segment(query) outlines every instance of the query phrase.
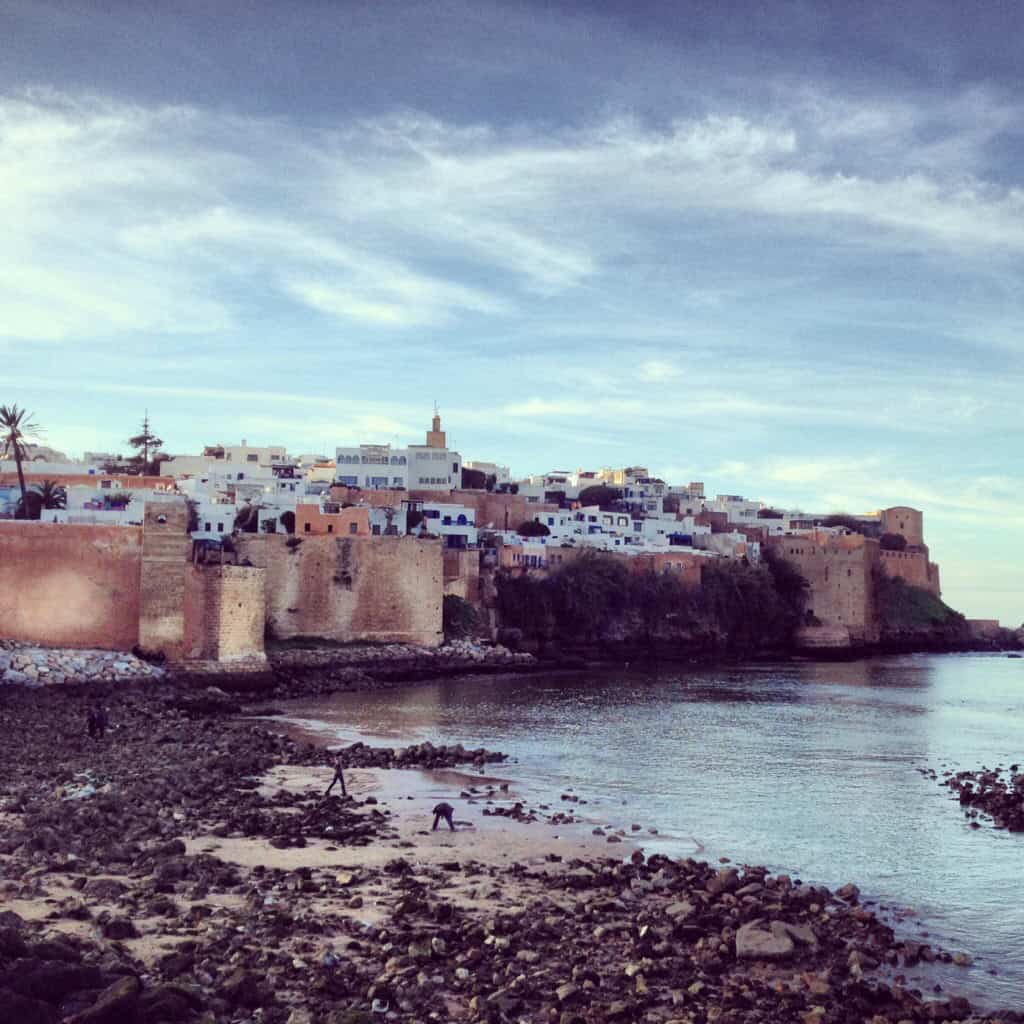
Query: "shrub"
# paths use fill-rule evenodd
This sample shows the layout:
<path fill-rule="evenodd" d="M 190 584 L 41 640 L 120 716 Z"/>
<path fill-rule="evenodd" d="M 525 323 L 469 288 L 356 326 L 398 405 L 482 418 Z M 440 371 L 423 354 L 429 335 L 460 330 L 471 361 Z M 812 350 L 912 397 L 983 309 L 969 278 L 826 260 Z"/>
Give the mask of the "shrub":
<path fill-rule="evenodd" d="M 904 551 L 907 546 L 906 538 L 900 534 L 887 532 L 882 534 L 880 541 L 880 546 L 883 550 L 896 551 Z"/>
<path fill-rule="evenodd" d="M 536 520 L 527 520 L 520 524 L 516 532 L 523 537 L 533 537 L 550 536 L 550 529 L 544 524 Z"/>
<path fill-rule="evenodd" d="M 477 611 L 470 602 L 456 595 L 445 595 L 443 599 L 443 628 L 446 639 L 454 639 L 472 636 L 477 634 L 480 628 L 480 621 Z"/>
<path fill-rule="evenodd" d="M 463 467 L 461 471 L 461 487 L 464 489 L 471 489 L 482 490 L 486 489 L 487 480 L 487 476 L 484 472 L 474 469 Z"/>
<path fill-rule="evenodd" d="M 578 499 L 579 503 L 584 506 L 598 505 L 603 510 L 608 510 L 617 504 L 622 498 L 622 491 L 616 488 L 601 484 L 602 485 L 593 485 L 583 489 L 579 494 Z"/>
<path fill-rule="evenodd" d="M 295 530 L 295 513 L 289 510 L 282 513 L 279 520 L 286 533 L 290 534 L 294 534 Z"/>

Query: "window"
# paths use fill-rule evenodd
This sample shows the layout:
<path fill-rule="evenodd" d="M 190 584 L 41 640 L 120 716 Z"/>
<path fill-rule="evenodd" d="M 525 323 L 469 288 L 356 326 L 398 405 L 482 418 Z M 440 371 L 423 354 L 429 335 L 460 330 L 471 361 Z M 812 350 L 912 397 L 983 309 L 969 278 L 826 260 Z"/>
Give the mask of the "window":
<path fill-rule="evenodd" d="M 379 524 L 374 524 L 371 529 L 372 534 L 375 536 L 379 536 L 381 533 L 381 528 Z"/>
<path fill-rule="evenodd" d="M 454 474 L 459 472 L 459 465 L 457 462 L 453 462 L 452 465 L 452 473 Z"/>
<path fill-rule="evenodd" d="M 206 522 L 205 525 L 205 532 L 212 532 L 212 525 L 210 522 Z"/>
<path fill-rule="evenodd" d="M 327 527 L 327 533 L 329 534 L 333 534 L 334 524 L 328 524 Z"/>
<path fill-rule="evenodd" d="M 403 481 L 401 477 L 393 477 L 393 486 L 398 487 L 402 485 Z"/>
<path fill-rule="evenodd" d="M 111 489 L 112 485 L 112 481 L 108 480 L 104 480 L 100 482 L 100 489 Z"/>
<path fill-rule="evenodd" d="M 310 533 L 311 531 L 311 525 L 308 521 L 304 525 L 304 532 L 306 533 Z"/>
<path fill-rule="evenodd" d="M 258 462 L 258 454 L 247 454 L 246 458 L 247 462 L 251 462 L 254 463 Z"/>
<path fill-rule="evenodd" d="M 218 522 L 217 525 L 217 532 L 219 533 L 223 533 L 224 531 L 224 526 L 223 522 Z"/>
<path fill-rule="evenodd" d="M 349 534 L 357 534 L 358 530 L 358 524 L 354 522 L 349 524 Z"/>

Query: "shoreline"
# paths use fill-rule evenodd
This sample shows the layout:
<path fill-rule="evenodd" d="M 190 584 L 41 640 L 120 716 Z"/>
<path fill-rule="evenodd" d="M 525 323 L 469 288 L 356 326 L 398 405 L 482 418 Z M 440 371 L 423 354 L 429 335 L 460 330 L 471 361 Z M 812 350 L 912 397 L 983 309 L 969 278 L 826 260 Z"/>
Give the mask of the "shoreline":
<path fill-rule="evenodd" d="M 225 696 L 114 691 L 109 744 L 90 744 L 80 733 L 86 693 L 62 687 L 20 693 L 0 705 L 10 744 L 0 754 L 5 837 L 0 843 L 0 913 L 21 938 L 20 956 L 11 961 L 12 939 L 0 947 L 0 1011 L 16 996 L 55 1007 L 32 995 L 4 994 L 17 977 L 55 977 L 68 961 L 80 964 L 76 1009 L 51 1020 L 74 1020 L 119 986 L 134 1012 L 173 1005 L 179 1021 L 227 1022 L 260 1008 L 265 1022 L 417 1020 L 426 999 L 448 1020 L 708 1021 L 785 1020 L 962 1020 L 971 1013 L 965 1000 L 926 1000 L 901 973 L 938 952 L 899 939 L 850 885 L 833 893 L 754 866 L 734 867 L 644 853 L 626 837 L 586 836 L 584 826 L 522 821 L 482 812 L 515 804 L 517 792 L 494 763 L 482 774 L 446 765 L 442 776 L 375 767 L 351 769 L 353 800 L 321 799 L 329 774 L 327 753 L 254 724 Z M 430 832 L 431 802 L 456 788 L 471 795 L 456 802 L 456 817 L 474 821 L 474 829 Z M 461 757 L 472 766 L 474 753 L 420 747 L 416 756 L 424 764 Z M 75 799 L 76 773 L 91 771 L 95 794 Z M 47 959 L 57 943 L 66 960 Z M 373 1014 L 374 999 L 392 1015 Z"/>

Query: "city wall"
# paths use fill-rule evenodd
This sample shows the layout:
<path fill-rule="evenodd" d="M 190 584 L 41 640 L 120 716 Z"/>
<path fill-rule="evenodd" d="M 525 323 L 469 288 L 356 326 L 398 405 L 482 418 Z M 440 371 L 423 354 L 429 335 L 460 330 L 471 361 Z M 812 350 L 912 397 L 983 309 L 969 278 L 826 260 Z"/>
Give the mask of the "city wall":
<path fill-rule="evenodd" d="M 929 591 L 936 596 L 940 596 L 938 566 L 928 561 L 928 551 L 924 550 L 907 550 L 901 551 L 879 550 L 879 562 L 883 570 L 888 576 L 901 578 L 907 583 Z"/>
<path fill-rule="evenodd" d="M 0 521 L 0 637 L 52 646 L 81 647 L 128 651 L 139 642 L 140 592 L 143 539 L 141 527 L 74 525 L 57 526 L 33 521 Z"/>
<path fill-rule="evenodd" d="M 278 639 L 319 638 L 342 642 L 363 641 L 406 642 L 436 647 L 442 640 L 443 561 L 440 541 L 422 541 L 412 537 L 380 537 L 288 536 L 273 534 L 243 536 L 236 540 L 239 559 L 265 571 L 266 622 L 270 635 Z"/>
<path fill-rule="evenodd" d="M 183 657 L 188 660 L 226 662 L 264 658 L 265 601 L 265 569 L 230 565 L 189 566 L 185 580 L 184 605 L 184 644 Z"/>
<path fill-rule="evenodd" d="M 858 534 L 836 535 L 822 532 L 808 535 L 788 536 L 773 539 L 773 544 L 780 555 L 793 563 L 806 579 L 810 587 L 806 603 L 807 612 L 823 625 L 848 630 L 851 641 L 872 643 L 878 640 L 879 630 L 873 599 L 872 572 L 878 561 L 879 543 Z"/>

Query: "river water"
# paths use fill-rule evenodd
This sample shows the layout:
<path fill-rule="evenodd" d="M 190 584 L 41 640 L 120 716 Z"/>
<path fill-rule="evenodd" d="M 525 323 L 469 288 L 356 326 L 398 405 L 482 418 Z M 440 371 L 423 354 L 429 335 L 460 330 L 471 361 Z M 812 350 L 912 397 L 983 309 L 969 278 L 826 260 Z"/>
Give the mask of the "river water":
<path fill-rule="evenodd" d="M 845 663 L 811 662 L 720 667 L 617 668 L 501 679 L 459 679 L 381 692 L 346 694 L 289 706 L 288 718 L 334 742 L 363 738 L 395 745 L 424 740 L 501 749 L 516 762 L 496 769 L 530 799 L 553 801 L 570 786 L 589 802 L 578 809 L 595 823 L 626 827 L 640 822 L 645 850 L 758 864 L 830 887 L 855 880 L 865 897 L 913 913 L 898 926 L 903 934 L 974 956 L 974 967 L 942 969 L 918 980 L 929 987 L 937 981 L 990 1007 L 1024 1008 L 1024 836 L 971 827 L 950 791 L 915 771 L 919 767 L 969 769 L 1024 760 L 1024 660 L 977 654 L 900 656 Z"/>

